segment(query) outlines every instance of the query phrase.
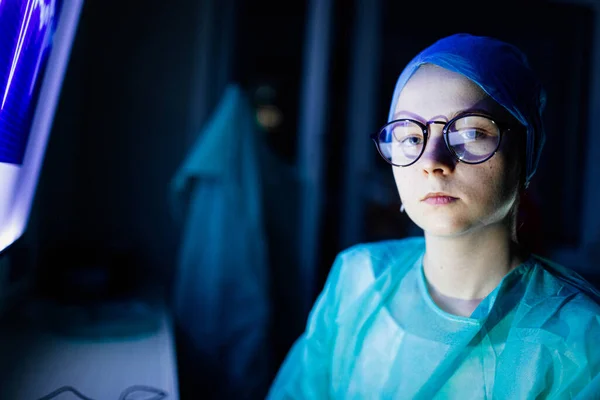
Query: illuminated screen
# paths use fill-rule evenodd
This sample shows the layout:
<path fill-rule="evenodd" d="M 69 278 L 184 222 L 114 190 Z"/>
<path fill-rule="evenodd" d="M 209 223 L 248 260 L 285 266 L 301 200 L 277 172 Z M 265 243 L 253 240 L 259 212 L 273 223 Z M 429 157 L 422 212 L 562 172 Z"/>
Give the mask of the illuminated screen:
<path fill-rule="evenodd" d="M 21 236 L 26 226 L 49 133 L 80 8 L 79 2 L 55 0 L 0 0 L 0 252 Z"/>

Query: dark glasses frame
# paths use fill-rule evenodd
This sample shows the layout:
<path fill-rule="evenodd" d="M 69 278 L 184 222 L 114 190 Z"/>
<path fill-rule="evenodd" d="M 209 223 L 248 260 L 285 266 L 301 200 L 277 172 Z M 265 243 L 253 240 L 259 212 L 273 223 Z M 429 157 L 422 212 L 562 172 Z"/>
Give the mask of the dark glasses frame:
<path fill-rule="evenodd" d="M 503 133 L 509 132 L 515 128 L 514 124 L 498 122 L 486 114 L 474 112 L 468 112 L 459 114 L 447 122 L 441 121 L 431 121 L 424 123 L 409 118 L 405 118 L 393 120 L 384 125 L 380 130 L 370 135 L 370 137 L 374 142 L 378 151 L 381 156 L 388 164 L 399 167 L 407 167 L 417 162 L 425 151 L 429 137 L 430 130 L 429 125 L 434 124 L 443 125 L 442 133 L 446 147 L 453 157 L 460 162 L 473 165 L 485 162 L 496 154 L 502 141 Z M 484 160 L 473 162 L 464 160 L 459 157 L 449 144 L 448 133 L 448 127 L 458 120 L 469 116 L 484 117 L 494 123 L 499 129 L 499 135 L 498 142 L 495 149 Z M 422 129 L 424 141 L 420 154 L 411 163 L 404 165 L 394 163 L 385 156 L 380 147 L 379 137 L 385 130 L 388 126 L 400 122 L 412 122 Z"/>

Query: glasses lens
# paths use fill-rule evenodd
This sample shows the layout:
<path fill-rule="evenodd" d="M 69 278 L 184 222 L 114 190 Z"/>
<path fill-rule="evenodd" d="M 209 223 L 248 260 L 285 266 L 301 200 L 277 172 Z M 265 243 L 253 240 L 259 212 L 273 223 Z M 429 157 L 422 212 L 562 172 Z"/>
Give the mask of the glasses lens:
<path fill-rule="evenodd" d="M 421 155 L 425 141 L 422 128 L 414 122 L 405 120 L 403 121 L 395 121 L 385 126 L 380 132 L 378 138 L 379 151 L 385 160 L 394 165 L 404 166 L 413 163 Z"/>
<path fill-rule="evenodd" d="M 500 138 L 500 131 L 495 122 L 488 118 L 480 116 L 467 116 L 458 119 L 448 127 L 448 143 L 458 158 L 465 162 L 476 163 L 487 159 L 497 150 Z"/>

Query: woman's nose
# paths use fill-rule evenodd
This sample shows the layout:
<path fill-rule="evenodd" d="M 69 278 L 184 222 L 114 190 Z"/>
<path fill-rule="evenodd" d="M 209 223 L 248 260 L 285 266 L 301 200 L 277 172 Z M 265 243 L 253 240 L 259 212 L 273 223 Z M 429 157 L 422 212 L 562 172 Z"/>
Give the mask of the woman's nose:
<path fill-rule="evenodd" d="M 445 143 L 441 128 L 430 124 L 430 131 L 426 147 L 419 161 L 420 166 L 426 175 L 433 174 L 438 174 L 447 175 L 453 171 L 458 161 L 453 156 L 450 152 Z"/>

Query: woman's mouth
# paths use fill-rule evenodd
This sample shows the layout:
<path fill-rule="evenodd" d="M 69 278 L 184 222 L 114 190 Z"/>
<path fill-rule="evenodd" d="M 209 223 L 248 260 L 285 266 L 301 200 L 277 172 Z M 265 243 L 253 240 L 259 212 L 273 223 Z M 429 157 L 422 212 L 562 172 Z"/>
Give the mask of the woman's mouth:
<path fill-rule="evenodd" d="M 449 204 L 459 199 L 443 193 L 429 193 L 424 197 L 422 201 L 428 204 L 433 205 L 442 205 Z"/>

